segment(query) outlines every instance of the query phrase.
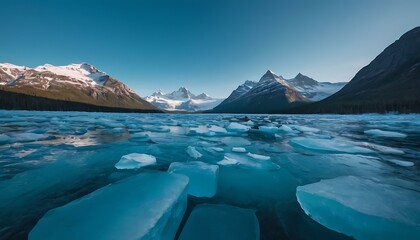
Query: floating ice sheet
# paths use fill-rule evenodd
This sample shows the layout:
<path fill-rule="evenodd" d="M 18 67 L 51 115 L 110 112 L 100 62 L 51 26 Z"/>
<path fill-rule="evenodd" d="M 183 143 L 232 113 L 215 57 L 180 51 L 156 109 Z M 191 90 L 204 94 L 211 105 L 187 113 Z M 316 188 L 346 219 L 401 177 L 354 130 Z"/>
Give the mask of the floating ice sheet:
<path fill-rule="evenodd" d="M 243 153 L 247 152 L 247 150 L 245 148 L 241 147 L 233 147 L 232 150 L 232 152 L 236 152 Z"/>
<path fill-rule="evenodd" d="M 364 131 L 364 133 L 370 135 L 378 137 L 382 137 L 399 138 L 406 138 L 407 136 L 406 134 L 397 132 L 390 131 L 386 131 L 378 129 L 370 129 L 372 130 L 368 130 Z"/>
<path fill-rule="evenodd" d="M 188 219 L 179 239 L 184 240 L 198 239 L 203 240 L 212 240 L 216 239 L 221 240 L 256 240 L 260 239 L 259 222 L 253 210 L 246 209 L 225 205 L 202 204 L 195 207 Z"/>
<path fill-rule="evenodd" d="M 181 175 L 155 172 L 157 173 L 143 173 L 99 189 L 81 198 L 61 207 L 51 210 L 40 219 L 29 235 L 29 239 L 53 240 L 60 239 L 104 239 L 173 239 L 186 208 L 186 189 L 188 182 L 188 178 Z"/>
<path fill-rule="evenodd" d="M 188 194 L 198 197 L 212 197 L 217 193 L 218 172 L 219 166 L 213 165 L 198 161 L 193 161 L 191 162 L 175 162 L 171 163 L 169 167 L 168 172 L 182 174 L 189 178 Z"/>
<path fill-rule="evenodd" d="M 223 165 L 227 166 L 234 165 L 244 168 L 258 169 L 263 170 L 277 169 L 280 167 L 279 166 L 271 161 L 268 160 L 266 156 L 258 155 L 251 154 L 250 156 L 248 155 L 231 153 L 227 153 L 224 155 L 224 159 L 218 162 L 219 165 Z"/>
<path fill-rule="evenodd" d="M 420 239 L 420 205 L 417 203 L 420 196 L 419 192 L 399 187 L 352 176 L 347 176 L 328 180 L 323 180 L 319 182 L 303 186 L 298 187 L 296 195 L 301 206 L 305 213 L 313 219 L 323 225 L 334 230 L 359 239 Z"/>
<path fill-rule="evenodd" d="M 242 147 L 246 146 L 251 145 L 251 142 L 244 138 L 238 137 L 226 137 L 221 139 L 221 142 L 229 146 L 238 147 Z"/>
<path fill-rule="evenodd" d="M 317 151 L 327 152 L 348 153 L 373 153 L 373 151 L 364 147 L 360 147 L 354 144 L 349 141 L 344 141 L 336 139 L 325 139 L 311 138 L 301 137 L 291 138 L 290 142 L 294 145 L 298 145 L 298 146 Z"/>
<path fill-rule="evenodd" d="M 119 162 L 114 165 L 118 169 L 134 169 L 139 168 L 150 165 L 156 164 L 156 159 L 154 156 L 146 154 L 136 153 L 132 153 L 127 155 L 122 156 Z"/>
<path fill-rule="evenodd" d="M 227 126 L 227 130 L 233 132 L 245 132 L 249 130 L 250 128 L 249 126 L 234 122 L 232 122 Z"/>

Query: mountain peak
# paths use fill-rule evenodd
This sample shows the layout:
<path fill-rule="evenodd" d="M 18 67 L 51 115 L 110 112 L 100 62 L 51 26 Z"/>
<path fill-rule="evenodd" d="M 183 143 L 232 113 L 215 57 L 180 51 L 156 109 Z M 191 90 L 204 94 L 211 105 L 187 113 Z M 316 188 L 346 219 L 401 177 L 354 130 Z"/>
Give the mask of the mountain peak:
<path fill-rule="evenodd" d="M 314 79 L 300 73 L 298 73 L 295 78 L 289 80 L 289 82 L 293 83 L 293 85 L 300 87 L 311 86 L 315 86 L 319 84 L 319 82 L 315 80 Z"/>
<path fill-rule="evenodd" d="M 268 82 L 277 82 L 283 85 L 288 85 L 284 78 L 280 75 L 280 76 L 275 74 L 275 73 L 270 70 L 268 70 L 261 78 L 259 82 L 259 83 Z"/>
<path fill-rule="evenodd" d="M 273 71 L 272 72 L 269 68 L 264 75 L 275 75 L 276 77 L 276 75 Z"/>
<path fill-rule="evenodd" d="M 98 72 L 98 69 L 94 67 L 94 66 L 88 63 L 81 63 L 79 66 L 79 68 L 87 71 L 90 73 L 94 73 Z"/>
<path fill-rule="evenodd" d="M 295 78 L 299 78 L 306 77 L 306 76 L 299 72 L 296 76 Z"/>

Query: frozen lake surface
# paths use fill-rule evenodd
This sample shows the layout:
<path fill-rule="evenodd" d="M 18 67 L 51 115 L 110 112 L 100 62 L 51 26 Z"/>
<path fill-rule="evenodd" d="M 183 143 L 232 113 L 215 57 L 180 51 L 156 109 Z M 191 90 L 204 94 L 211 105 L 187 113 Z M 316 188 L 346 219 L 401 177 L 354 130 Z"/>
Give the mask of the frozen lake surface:
<path fill-rule="evenodd" d="M 253 239 L 371 239 L 420 239 L 420 115 L 271 115 L 130 114 L 110 113 L 56 112 L 0 111 L 0 239 L 39 239 L 70 238 L 80 233 L 85 238 L 111 235 L 119 239 L 130 239 L 123 234 L 133 231 L 131 237 L 151 239 L 161 236 L 166 239 L 191 236 L 225 238 L 233 239 L 241 234 Z M 74 230 L 74 235 L 67 233 L 70 225 Z M 70 219 L 78 219 L 76 224 Z"/>

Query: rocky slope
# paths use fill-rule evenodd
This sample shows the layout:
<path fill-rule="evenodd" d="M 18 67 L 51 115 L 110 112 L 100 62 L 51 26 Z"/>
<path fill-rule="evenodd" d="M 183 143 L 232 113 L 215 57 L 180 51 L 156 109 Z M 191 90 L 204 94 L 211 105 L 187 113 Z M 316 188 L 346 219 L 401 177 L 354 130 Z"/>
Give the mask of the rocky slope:
<path fill-rule="evenodd" d="M 381 53 L 368 65 L 361 69 L 350 82 L 339 91 L 331 96 L 319 102 L 294 110 L 294 112 L 315 113 L 339 113 L 398 112 L 403 113 L 420 112 L 420 27 L 416 27 L 403 35 L 396 41 L 389 46 Z"/>

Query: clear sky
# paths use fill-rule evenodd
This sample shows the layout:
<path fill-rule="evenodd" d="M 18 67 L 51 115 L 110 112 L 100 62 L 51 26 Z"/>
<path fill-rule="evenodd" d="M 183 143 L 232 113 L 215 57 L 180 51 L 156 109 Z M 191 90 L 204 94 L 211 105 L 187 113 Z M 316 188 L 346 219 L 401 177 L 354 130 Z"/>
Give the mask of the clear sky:
<path fill-rule="evenodd" d="M 205 92 L 214 97 L 225 97 L 240 84 L 246 80 L 258 80 L 268 68 L 289 79 L 300 72 L 320 81 L 349 81 L 359 69 L 367 64 L 385 48 L 407 31 L 420 25 L 420 0 L 298 0 L 291 1 L 271 0 L 160 0 L 119 1 L 101 0 L 90 1 L 70 0 L 0 0 L 0 61 L 33 67 L 47 63 L 58 65 L 87 62 L 124 82 L 143 97 L 159 89 L 169 92 L 183 86 L 196 93 Z"/>

